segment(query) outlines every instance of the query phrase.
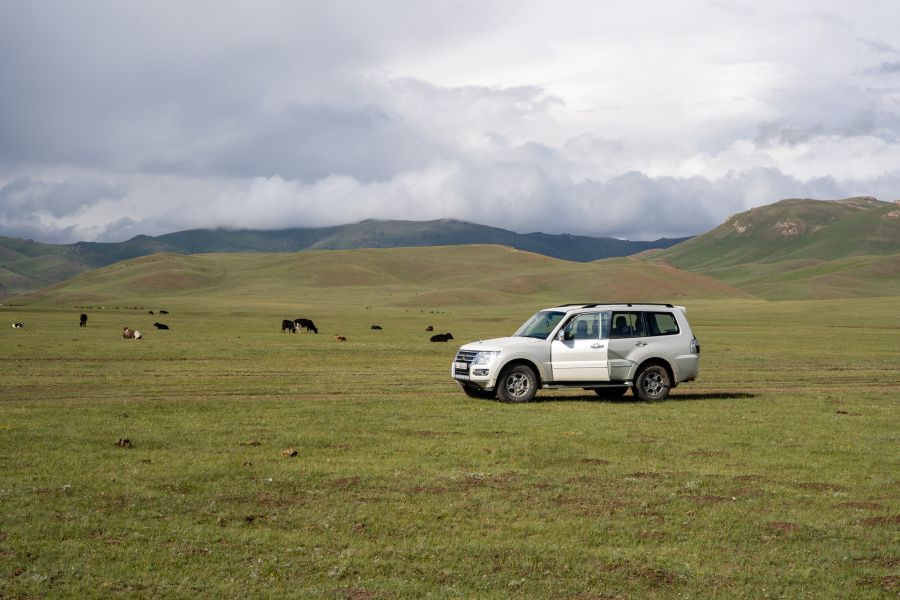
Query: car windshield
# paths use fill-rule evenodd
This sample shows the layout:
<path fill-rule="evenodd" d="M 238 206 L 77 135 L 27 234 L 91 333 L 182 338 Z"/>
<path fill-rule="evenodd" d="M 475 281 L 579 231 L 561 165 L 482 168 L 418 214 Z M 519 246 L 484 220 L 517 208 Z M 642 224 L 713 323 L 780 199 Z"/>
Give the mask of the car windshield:
<path fill-rule="evenodd" d="M 540 311 L 533 316 L 514 333 L 514 336 L 523 337 L 528 337 L 540 339 L 546 339 L 566 313 L 558 311 Z"/>

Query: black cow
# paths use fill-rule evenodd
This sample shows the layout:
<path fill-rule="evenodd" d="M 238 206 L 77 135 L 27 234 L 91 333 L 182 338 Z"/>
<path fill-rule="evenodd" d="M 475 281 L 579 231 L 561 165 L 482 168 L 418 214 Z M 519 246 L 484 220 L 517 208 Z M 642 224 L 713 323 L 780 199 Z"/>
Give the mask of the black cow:
<path fill-rule="evenodd" d="M 433 342 L 446 342 L 454 338 L 450 332 L 443 334 L 438 334 L 431 336 L 430 341 Z"/>
<path fill-rule="evenodd" d="M 86 315 L 82 313 L 80 316 L 80 327 L 86 327 L 86 323 L 88 319 L 87 313 Z"/>
<path fill-rule="evenodd" d="M 160 315 L 167 314 L 169 314 L 169 311 L 165 310 L 160 310 L 158 311 Z"/>
<path fill-rule="evenodd" d="M 371 327 L 372 330 L 382 330 L 382 327 L 376 324 L 373 324 Z"/>
<path fill-rule="evenodd" d="M 12 325 L 13 328 L 22 328 L 24 327 L 24 323 L 20 322 L 17 322 Z"/>
<path fill-rule="evenodd" d="M 296 333 L 296 326 L 294 322 L 289 320 L 282 320 L 282 327 L 281 331 L 282 333 L 288 330 L 292 333 Z"/>
<path fill-rule="evenodd" d="M 305 328 L 308 334 L 311 331 L 317 334 L 318 330 L 316 326 L 312 320 L 303 318 L 298 318 L 294 320 L 295 327 L 298 332 L 300 328 Z"/>
<path fill-rule="evenodd" d="M 435 328 L 431 325 L 430 325 L 425 328 L 426 333 L 427 332 L 432 332 L 434 329 Z"/>
<path fill-rule="evenodd" d="M 168 325 L 162 323 L 156 322 L 152 325 L 160 330 L 168 330 L 170 329 Z"/>

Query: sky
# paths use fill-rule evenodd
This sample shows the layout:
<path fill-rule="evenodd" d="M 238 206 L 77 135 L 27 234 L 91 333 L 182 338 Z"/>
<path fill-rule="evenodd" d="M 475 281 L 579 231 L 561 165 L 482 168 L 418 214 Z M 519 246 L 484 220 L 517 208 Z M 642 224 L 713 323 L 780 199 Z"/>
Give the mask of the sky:
<path fill-rule="evenodd" d="M 166 0 L 0 0 L 0 235 L 54 243 L 116 241 L 195 228 L 271 229 L 330 226 L 368 219 L 459 219 L 524 233 L 536 231 L 647 240 L 704 233 L 736 213 L 787 198 L 836 199 L 864 195 L 890 201 L 900 199 L 900 3 L 893 0 L 700 0 L 616 2 L 604 0 L 462 0 L 450 1 Z"/>

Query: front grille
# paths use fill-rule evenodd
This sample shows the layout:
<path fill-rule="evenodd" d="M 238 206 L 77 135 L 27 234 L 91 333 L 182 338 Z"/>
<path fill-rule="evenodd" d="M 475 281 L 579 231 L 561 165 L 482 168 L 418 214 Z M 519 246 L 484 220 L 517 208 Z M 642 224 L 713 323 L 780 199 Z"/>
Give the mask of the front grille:
<path fill-rule="evenodd" d="M 477 352 L 473 351 L 459 351 L 455 358 L 454 367 L 454 373 L 458 375 L 469 375 L 470 365 L 474 360 Z M 461 362 L 463 364 L 459 366 Z"/>
<path fill-rule="evenodd" d="M 472 363 L 474 359 L 477 352 L 473 351 L 464 351 L 460 350 L 457 355 L 455 361 L 458 362 Z"/>

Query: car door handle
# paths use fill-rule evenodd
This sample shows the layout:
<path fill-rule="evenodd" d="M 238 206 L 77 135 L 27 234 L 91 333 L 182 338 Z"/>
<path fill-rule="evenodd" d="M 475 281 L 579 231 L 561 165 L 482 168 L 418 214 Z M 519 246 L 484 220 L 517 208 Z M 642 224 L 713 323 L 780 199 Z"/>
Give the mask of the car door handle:
<path fill-rule="evenodd" d="M 649 344 L 646 343 L 648 342 L 640 341 L 635 344 L 635 345 L 639 347 L 643 347 Z"/>
<path fill-rule="evenodd" d="M 605 345 L 596 343 L 591 345 L 591 348 L 596 349 L 601 349 L 605 347 Z"/>

